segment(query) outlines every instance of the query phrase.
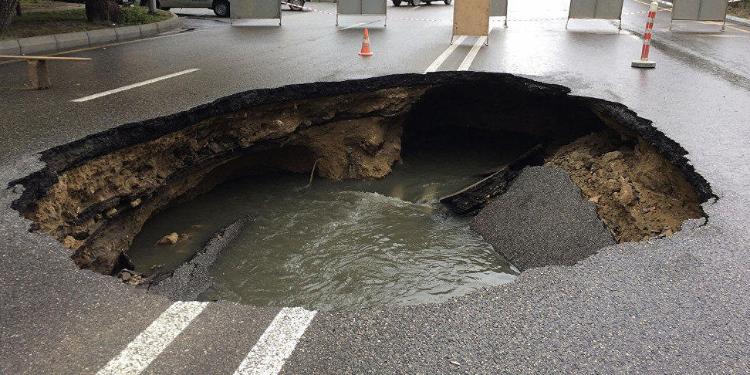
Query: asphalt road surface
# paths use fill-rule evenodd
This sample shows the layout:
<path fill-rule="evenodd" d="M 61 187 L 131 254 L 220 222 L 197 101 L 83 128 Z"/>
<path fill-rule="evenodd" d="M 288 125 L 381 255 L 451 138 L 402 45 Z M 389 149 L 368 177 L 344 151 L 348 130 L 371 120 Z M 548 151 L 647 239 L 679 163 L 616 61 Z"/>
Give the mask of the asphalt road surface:
<path fill-rule="evenodd" d="M 188 31 L 69 54 L 95 59 L 88 63 L 52 63 L 53 90 L 25 90 L 25 66 L 18 63 L 0 64 L 0 135 L 0 185 L 40 168 L 35 152 L 123 123 L 176 112 L 238 91 L 306 82 L 339 80 L 394 73 L 465 69 L 514 73 L 570 87 L 574 93 L 625 103 L 687 149 L 693 166 L 710 182 L 719 199 L 705 204 L 709 222 L 691 222 L 672 238 L 611 246 L 574 266 L 537 268 L 523 273 L 515 282 L 475 293 L 448 303 L 344 312 L 317 313 L 297 308 L 273 309 L 225 303 L 174 302 L 126 286 L 109 277 L 76 269 L 61 245 L 47 235 L 28 233 L 28 224 L 7 206 L 19 192 L 0 190 L 0 373 L 305 373 L 487 373 L 582 372 L 745 373 L 750 371 L 750 256 L 747 243 L 750 199 L 749 54 L 750 28 L 732 23 L 725 33 L 669 33 L 669 11 L 659 12 L 655 37 L 665 43 L 651 51 L 658 68 L 648 71 L 632 69 L 629 62 L 639 56 L 641 41 L 628 29 L 638 32 L 645 23 L 645 4 L 626 1 L 623 33 L 617 31 L 617 22 L 573 20 L 566 32 L 567 2 L 538 0 L 511 3 L 509 29 L 496 20 L 486 47 L 474 37 L 449 48 L 452 8 L 443 5 L 391 8 L 387 28 L 369 25 L 375 57 L 364 59 L 357 55 L 362 37 L 359 26 L 339 31 L 334 26 L 333 4 L 311 4 L 315 11 L 284 13 L 284 27 L 233 27 L 203 11 L 185 11 Z"/>

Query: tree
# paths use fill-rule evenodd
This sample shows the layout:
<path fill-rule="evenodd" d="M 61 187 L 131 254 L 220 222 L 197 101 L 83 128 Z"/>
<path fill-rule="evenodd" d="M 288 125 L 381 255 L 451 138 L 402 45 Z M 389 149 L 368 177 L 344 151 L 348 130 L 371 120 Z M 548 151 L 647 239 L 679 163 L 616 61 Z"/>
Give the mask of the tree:
<path fill-rule="evenodd" d="M 0 33 L 5 32 L 11 23 L 14 15 L 17 10 L 16 6 L 18 0 L 0 0 Z"/>
<path fill-rule="evenodd" d="M 90 22 L 119 22 L 120 9 L 117 4 L 110 0 L 86 0 L 85 5 L 85 9 L 87 20 Z"/>

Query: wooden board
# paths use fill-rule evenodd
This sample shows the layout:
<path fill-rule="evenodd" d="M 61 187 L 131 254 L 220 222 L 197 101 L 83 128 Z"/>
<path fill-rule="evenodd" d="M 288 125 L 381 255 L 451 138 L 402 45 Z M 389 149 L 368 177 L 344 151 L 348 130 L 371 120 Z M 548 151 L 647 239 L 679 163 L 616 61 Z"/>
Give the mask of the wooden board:
<path fill-rule="evenodd" d="M 489 31 L 490 4 L 490 0 L 461 0 L 454 3 L 453 35 L 480 36 L 487 36 Z"/>
<path fill-rule="evenodd" d="M 544 147 L 540 144 L 534 147 L 505 167 L 485 178 L 457 192 L 441 198 L 440 201 L 455 213 L 459 215 L 473 215 L 483 208 L 492 198 L 505 193 L 512 182 L 520 173 L 526 167 L 532 165 L 541 165 L 544 161 Z"/>

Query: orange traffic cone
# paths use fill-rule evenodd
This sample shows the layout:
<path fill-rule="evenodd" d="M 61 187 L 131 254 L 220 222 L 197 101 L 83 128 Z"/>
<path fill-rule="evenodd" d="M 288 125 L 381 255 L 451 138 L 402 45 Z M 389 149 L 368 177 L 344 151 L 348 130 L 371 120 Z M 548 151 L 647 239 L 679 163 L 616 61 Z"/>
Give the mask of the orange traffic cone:
<path fill-rule="evenodd" d="M 369 30 L 366 27 L 364 30 L 363 42 L 362 45 L 361 50 L 359 53 L 360 56 L 364 56 L 365 57 L 374 55 L 370 48 Z"/>

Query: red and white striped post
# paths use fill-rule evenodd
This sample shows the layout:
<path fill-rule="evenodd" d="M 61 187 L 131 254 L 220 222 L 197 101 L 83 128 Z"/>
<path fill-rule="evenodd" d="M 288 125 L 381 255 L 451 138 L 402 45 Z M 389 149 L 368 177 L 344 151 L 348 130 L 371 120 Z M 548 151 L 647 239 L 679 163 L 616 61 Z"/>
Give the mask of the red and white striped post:
<path fill-rule="evenodd" d="M 647 18 L 647 22 L 643 38 L 643 42 L 642 51 L 640 59 L 632 62 L 631 66 L 637 68 L 655 68 L 656 64 L 655 62 L 649 61 L 650 41 L 651 43 L 655 17 L 658 10 L 658 5 L 657 1 L 651 2 Z"/>

